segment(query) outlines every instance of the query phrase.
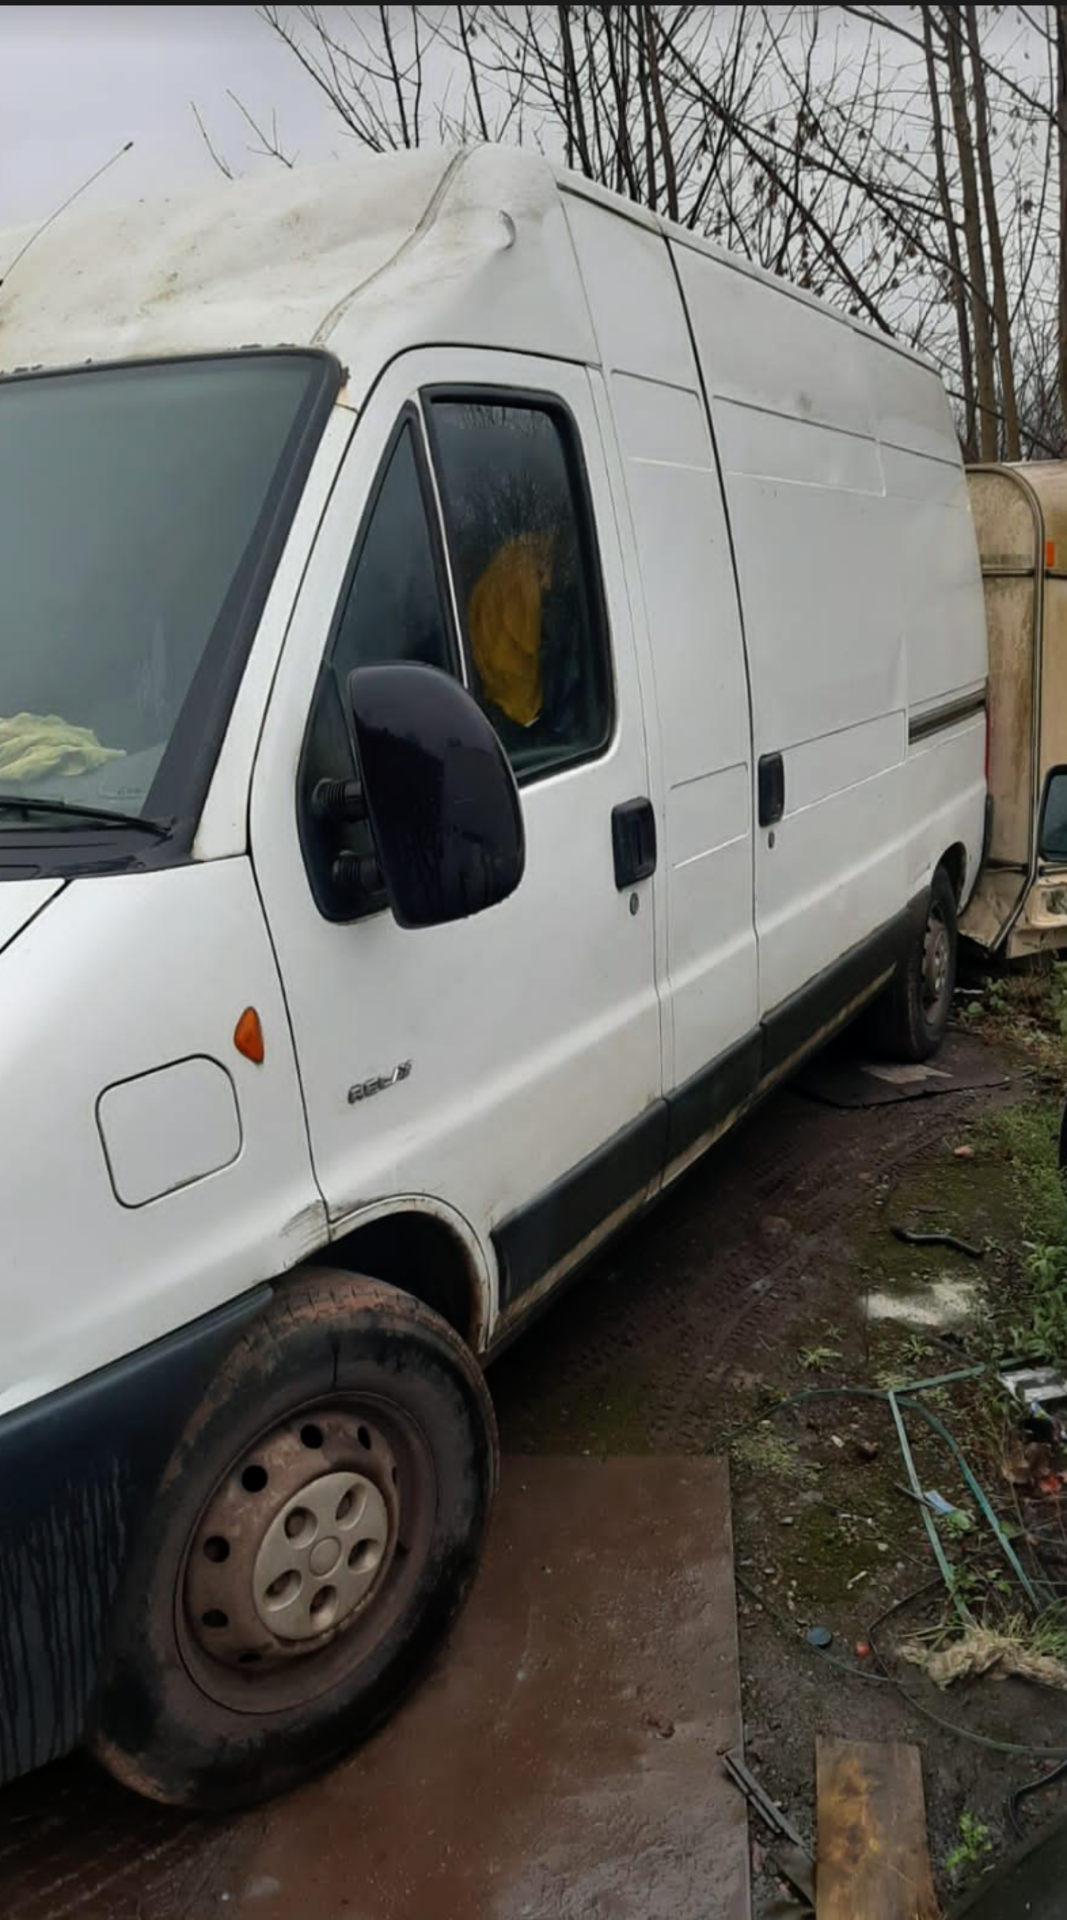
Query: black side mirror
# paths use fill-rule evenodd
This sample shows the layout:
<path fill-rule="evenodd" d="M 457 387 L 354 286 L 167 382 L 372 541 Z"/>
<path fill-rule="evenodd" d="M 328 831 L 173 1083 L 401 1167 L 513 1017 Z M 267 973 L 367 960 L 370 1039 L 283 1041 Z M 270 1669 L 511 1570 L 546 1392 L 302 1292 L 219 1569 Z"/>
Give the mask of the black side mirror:
<path fill-rule="evenodd" d="M 494 729 L 475 702 L 454 678 L 431 666 L 410 662 L 360 667 L 349 676 L 348 691 L 354 722 L 362 795 L 389 904 L 398 923 L 407 929 L 439 925 L 474 915 L 506 899 L 518 885 L 524 869 L 525 841 L 520 801 L 512 771 Z"/>

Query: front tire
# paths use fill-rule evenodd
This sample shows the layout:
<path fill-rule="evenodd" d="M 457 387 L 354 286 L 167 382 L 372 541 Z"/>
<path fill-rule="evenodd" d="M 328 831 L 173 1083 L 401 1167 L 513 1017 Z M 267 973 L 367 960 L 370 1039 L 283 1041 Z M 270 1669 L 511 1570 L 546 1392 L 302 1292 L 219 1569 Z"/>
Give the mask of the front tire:
<path fill-rule="evenodd" d="M 881 1050 L 891 1057 L 912 1063 L 928 1059 L 939 1049 L 948 1025 L 956 979 L 958 951 L 957 897 L 947 870 L 941 865 L 934 874 L 923 923 L 888 990 L 876 1008 L 876 1031 Z"/>
<path fill-rule="evenodd" d="M 160 1802 L 212 1810 L 252 1803 L 295 1785 L 368 1735 L 403 1694 L 462 1606 L 477 1568 L 497 1475 L 498 1447 L 491 1403 L 478 1365 L 451 1327 L 411 1297 L 382 1284 L 322 1269 L 294 1278 L 233 1350 L 173 1455 L 126 1573 L 103 1667 L 91 1744 L 99 1760 L 123 1782 Z"/>

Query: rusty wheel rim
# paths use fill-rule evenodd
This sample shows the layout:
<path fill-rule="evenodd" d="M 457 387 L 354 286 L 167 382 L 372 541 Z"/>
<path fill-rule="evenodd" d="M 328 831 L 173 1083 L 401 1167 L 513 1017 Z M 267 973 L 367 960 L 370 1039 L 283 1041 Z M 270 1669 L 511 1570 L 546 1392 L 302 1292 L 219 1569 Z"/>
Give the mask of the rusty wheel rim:
<path fill-rule="evenodd" d="M 949 990 L 951 965 L 951 943 L 947 924 L 940 907 L 935 906 L 930 912 L 924 938 L 922 989 L 923 1010 L 928 1021 L 933 1021 L 941 1012 Z"/>
<path fill-rule="evenodd" d="M 206 1501 L 187 1545 L 177 1597 L 178 1640 L 185 1666 L 202 1690 L 222 1705 L 260 1714 L 301 1705 L 327 1691 L 379 1648 L 414 1593 L 428 1556 L 436 1498 L 436 1481 L 430 1449 L 415 1422 L 391 1401 L 363 1397 L 306 1405 L 265 1431 L 230 1466 Z"/>

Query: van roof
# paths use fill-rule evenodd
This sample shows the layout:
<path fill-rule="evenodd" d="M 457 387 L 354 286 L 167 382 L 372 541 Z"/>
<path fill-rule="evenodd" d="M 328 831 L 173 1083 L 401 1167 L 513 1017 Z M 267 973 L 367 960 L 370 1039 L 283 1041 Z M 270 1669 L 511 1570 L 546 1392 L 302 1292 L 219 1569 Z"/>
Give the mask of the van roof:
<path fill-rule="evenodd" d="M 527 150 L 483 146 L 386 154 L 214 183 L 206 192 L 117 209 L 63 214 L 31 240 L 33 227 L 0 233 L 0 373 L 263 347 L 328 348 L 347 364 L 353 401 L 382 364 L 405 346 L 432 342 L 490 345 L 595 362 L 598 356 L 590 315 L 563 216 L 563 193 L 577 193 L 705 252 L 862 332 L 870 330 L 811 296 Z M 906 352 L 879 334 L 880 344 Z"/>

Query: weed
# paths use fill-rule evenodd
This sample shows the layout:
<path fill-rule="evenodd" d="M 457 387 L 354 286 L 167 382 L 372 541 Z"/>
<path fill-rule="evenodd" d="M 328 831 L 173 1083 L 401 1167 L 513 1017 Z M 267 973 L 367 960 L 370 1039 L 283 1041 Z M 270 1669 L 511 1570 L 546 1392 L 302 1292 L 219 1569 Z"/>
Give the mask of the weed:
<path fill-rule="evenodd" d="M 1057 1660 L 1067 1666 L 1067 1609 L 1062 1603 L 1048 1608 L 1030 1624 L 1024 1624 L 1020 1636 L 1035 1654 Z"/>
<path fill-rule="evenodd" d="M 971 1531 L 974 1523 L 971 1515 L 962 1509 L 956 1509 L 948 1513 L 939 1516 L 937 1524 L 941 1527 L 942 1531 L 949 1536 L 958 1537 Z"/>
<path fill-rule="evenodd" d="M 967 1868 L 981 1865 L 994 1850 L 993 1838 L 990 1829 L 968 1809 L 961 1814 L 958 1824 L 959 1841 L 945 1858 L 945 1871 L 954 1877 Z"/>
<path fill-rule="evenodd" d="M 825 1345 L 817 1344 L 801 1348 L 798 1356 L 799 1364 L 806 1372 L 822 1372 L 831 1362 L 842 1359 L 842 1354 L 838 1349 Z"/>
<path fill-rule="evenodd" d="M 1052 965 L 1047 991 L 1047 995 L 1051 1013 L 1060 1037 L 1067 1039 L 1067 962 L 1057 962 Z"/>
<path fill-rule="evenodd" d="M 987 976 L 984 983 L 986 1007 L 991 1014 L 999 1015 L 1009 1011 L 1010 1003 L 1007 982 L 1001 977 Z"/>
<path fill-rule="evenodd" d="M 884 1392 L 899 1391 L 909 1384 L 908 1376 L 897 1368 L 891 1366 L 879 1369 L 875 1376 L 875 1384 Z"/>
<path fill-rule="evenodd" d="M 780 1480 L 806 1481 L 812 1478 L 811 1468 L 799 1455 L 795 1446 L 773 1430 L 768 1422 L 742 1435 L 734 1442 L 732 1451 L 736 1460 L 753 1472 L 769 1474 Z"/>

